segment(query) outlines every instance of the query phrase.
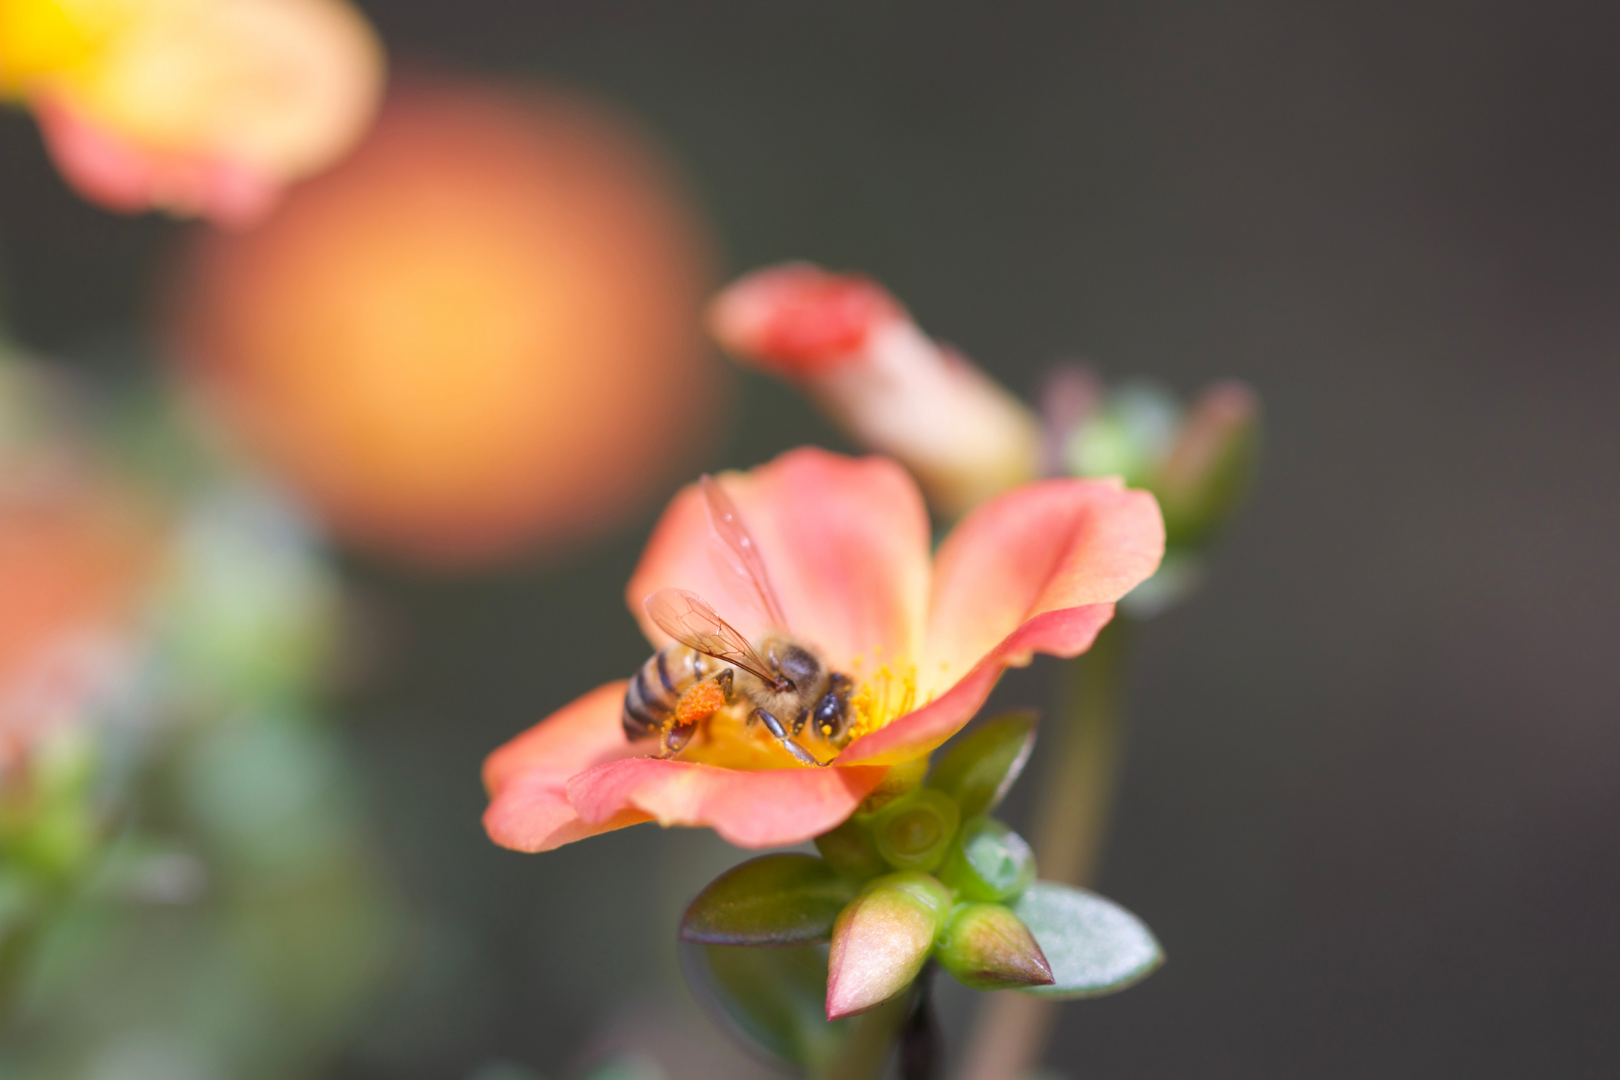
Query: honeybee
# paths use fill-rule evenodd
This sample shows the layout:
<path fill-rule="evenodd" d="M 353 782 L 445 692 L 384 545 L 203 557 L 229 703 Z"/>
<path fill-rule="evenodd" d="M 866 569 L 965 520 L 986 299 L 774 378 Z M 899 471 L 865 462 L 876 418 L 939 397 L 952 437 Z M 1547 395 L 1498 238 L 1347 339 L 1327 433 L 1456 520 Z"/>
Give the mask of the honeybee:
<path fill-rule="evenodd" d="M 682 751 L 712 709 L 686 708 L 700 698 L 710 704 L 744 702 L 750 706 L 749 723 L 761 723 L 799 762 L 817 767 L 823 764 L 797 740 L 808 725 L 813 735 L 840 749 L 849 742 L 851 677 L 830 669 L 816 649 L 792 636 L 755 542 L 729 498 L 715 479 L 705 475 L 700 482 L 714 535 L 716 560 L 748 588 L 772 627 L 755 645 L 723 619 L 701 595 L 672 587 L 656 591 L 643 602 L 652 621 L 677 642 L 659 650 L 641 666 L 627 688 L 622 711 L 622 726 L 631 741 L 660 734 L 658 757 L 668 758 Z"/>

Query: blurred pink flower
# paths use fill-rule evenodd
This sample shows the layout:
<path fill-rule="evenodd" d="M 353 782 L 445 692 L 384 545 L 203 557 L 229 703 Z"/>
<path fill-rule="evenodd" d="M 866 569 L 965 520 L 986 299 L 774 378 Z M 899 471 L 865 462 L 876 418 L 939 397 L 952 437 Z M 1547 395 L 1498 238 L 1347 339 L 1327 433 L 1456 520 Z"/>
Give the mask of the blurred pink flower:
<path fill-rule="evenodd" d="M 365 19 L 344 0 L 0 0 L 0 93 L 27 102 L 36 114 L 49 151 L 65 178 L 86 199 L 121 213 L 156 208 L 239 226 L 258 220 L 274 205 L 284 185 L 327 167 L 364 132 L 380 95 L 384 66 L 381 48 Z"/>
<path fill-rule="evenodd" d="M 965 725 L 978 712 L 1003 669 L 1028 664 L 1036 652 L 1070 657 L 1084 651 L 1113 613 L 1115 601 L 1154 571 L 1163 552 L 1163 527 L 1154 498 L 1107 480 L 1051 480 L 1020 486 L 983 504 L 965 517 L 931 556 L 928 517 L 919 491 L 907 472 L 885 458 L 851 459 L 808 447 L 723 482 L 757 542 L 793 633 L 819 649 L 832 668 L 854 676 L 854 739 L 824 768 L 802 766 L 758 725 L 750 727 L 735 708 L 716 713 L 675 760 L 641 756 L 645 747 L 628 743 L 620 724 L 626 682 L 610 683 L 582 697 L 490 755 L 483 776 L 492 798 L 484 824 L 497 844 L 536 852 L 641 821 L 711 827 L 737 846 L 759 848 L 802 842 L 838 825 L 879 785 L 890 767 L 923 757 Z M 627 599 L 655 648 L 671 641 L 643 611 L 642 600 L 660 588 L 679 587 L 723 603 L 729 594 L 725 571 L 712 559 L 710 518 L 701 489 L 693 484 L 676 496 L 659 523 L 628 586 Z M 723 616 L 752 641 L 769 629 L 764 616 L 742 607 Z"/>
<path fill-rule="evenodd" d="M 83 721 L 84 716 L 125 672 L 138 630 L 138 606 L 150 587 L 157 569 L 157 531 L 125 498 L 101 486 L 74 484 L 0 486 L 0 658 L 0 791 L 41 742 L 57 731 Z"/>

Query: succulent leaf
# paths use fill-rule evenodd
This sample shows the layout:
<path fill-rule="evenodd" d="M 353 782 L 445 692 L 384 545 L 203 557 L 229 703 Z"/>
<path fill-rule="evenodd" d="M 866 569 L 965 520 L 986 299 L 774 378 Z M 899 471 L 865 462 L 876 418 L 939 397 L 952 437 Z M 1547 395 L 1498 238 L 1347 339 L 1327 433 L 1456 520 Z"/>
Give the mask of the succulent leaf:
<path fill-rule="evenodd" d="M 714 945 L 786 945 L 827 941 L 838 913 L 855 894 L 855 887 L 822 859 L 807 854 L 785 853 L 762 856 L 741 864 L 712 881 L 690 905 L 681 923 L 681 940 Z"/>
<path fill-rule="evenodd" d="M 965 820 L 995 808 L 1016 780 L 1028 759 L 1034 743 L 1037 715 L 1032 711 L 1017 711 L 1004 714 L 987 721 L 954 742 L 950 751 L 940 762 L 929 781 L 929 786 L 949 794 L 957 803 Z"/>
<path fill-rule="evenodd" d="M 1042 880 L 1030 886 L 1011 908 L 1032 933 L 1051 967 L 1054 981 L 1050 986 L 1031 987 L 1023 992 L 1060 999 L 1096 996 L 1120 990 L 1142 979 L 1163 963 L 1164 953 L 1148 927 L 1126 909 L 1089 891 Z"/>

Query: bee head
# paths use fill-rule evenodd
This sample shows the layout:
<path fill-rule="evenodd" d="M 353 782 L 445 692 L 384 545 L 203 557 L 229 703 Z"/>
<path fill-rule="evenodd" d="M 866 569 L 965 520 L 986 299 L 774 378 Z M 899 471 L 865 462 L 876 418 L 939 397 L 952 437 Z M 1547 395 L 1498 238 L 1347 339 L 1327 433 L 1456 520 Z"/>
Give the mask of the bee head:
<path fill-rule="evenodd" d="M 783 677 L 793 684 L 795 689 L 813 686 L 822 674 L 822 664 L 813 654 L 798 645 L 789 644 L 776 651 L 775 660 L 777 669 Z"/>

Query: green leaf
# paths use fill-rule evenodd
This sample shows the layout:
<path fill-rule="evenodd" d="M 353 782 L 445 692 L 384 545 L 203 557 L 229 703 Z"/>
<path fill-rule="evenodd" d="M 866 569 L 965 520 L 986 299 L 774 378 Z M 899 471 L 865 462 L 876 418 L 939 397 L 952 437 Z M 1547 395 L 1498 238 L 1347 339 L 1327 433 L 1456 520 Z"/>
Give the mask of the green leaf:
<path fill-rule="evenodd" d="M 691 904 L 683 919 L 679 936 L 686 941 L 714 945 L 787 945 L 828 941 L 838 912 L 857 894 L 854 884 L 839 875 L 825 860 L 807 854 L 785 853 L 762 856 L 733 868 L 707 886 Z"/>
<path fill-rule="evenodd" d="M 798 1067 L 809 1067 L 834 1057 L 847 1031 L 850 1021 L 829 1022 L 825 1016 L 827 962 L 824 947 L 800 946 L 767 949 L 688 944 L 681 947 L 682 964 L 690 985 L 721 1027 L 756 1051 Z"/>
<path fill-rule="evenodd" d="M 816 1080 L 841 1080 L 849 1076 L 875 1076 L 892 1051 L 895 1031 L 910 1009 L 911 997 L 902 994 L 857 1017 L 829 1022 L 825 1015 L 827 948 L 819 945 L 760 948 L 684 944 L 679 945 L 682 969 L 697 998 L 716 1023 L 754 1054 L 795 1066 Z"/>
<path fill-rule="evenodd" d="M 1011 909 L 1031 931 L 1050 965 L 1055 980 L 1051 986 L 1026 989 L 1021 992 L 1061 999 L 1096 996 L 1120 990 L 1144 978 L 1164 961 L 1162 949 L 1150 930 L 1134 915 L 1114 903 L 1088 891 L 1051 882 L 1039 881 L 1029 887 Z"/>
<path fill-rule="evenodd" d="M 950 751 L 935 769 L 928 785 L 954 797 L 963 820 L 985 813 L 998 805 L 1019 775 L 1027 761 L 1034 743 L 1037 714 L 1032 711 L 1018 711 L 995 717 L 954 742 Z"/>

